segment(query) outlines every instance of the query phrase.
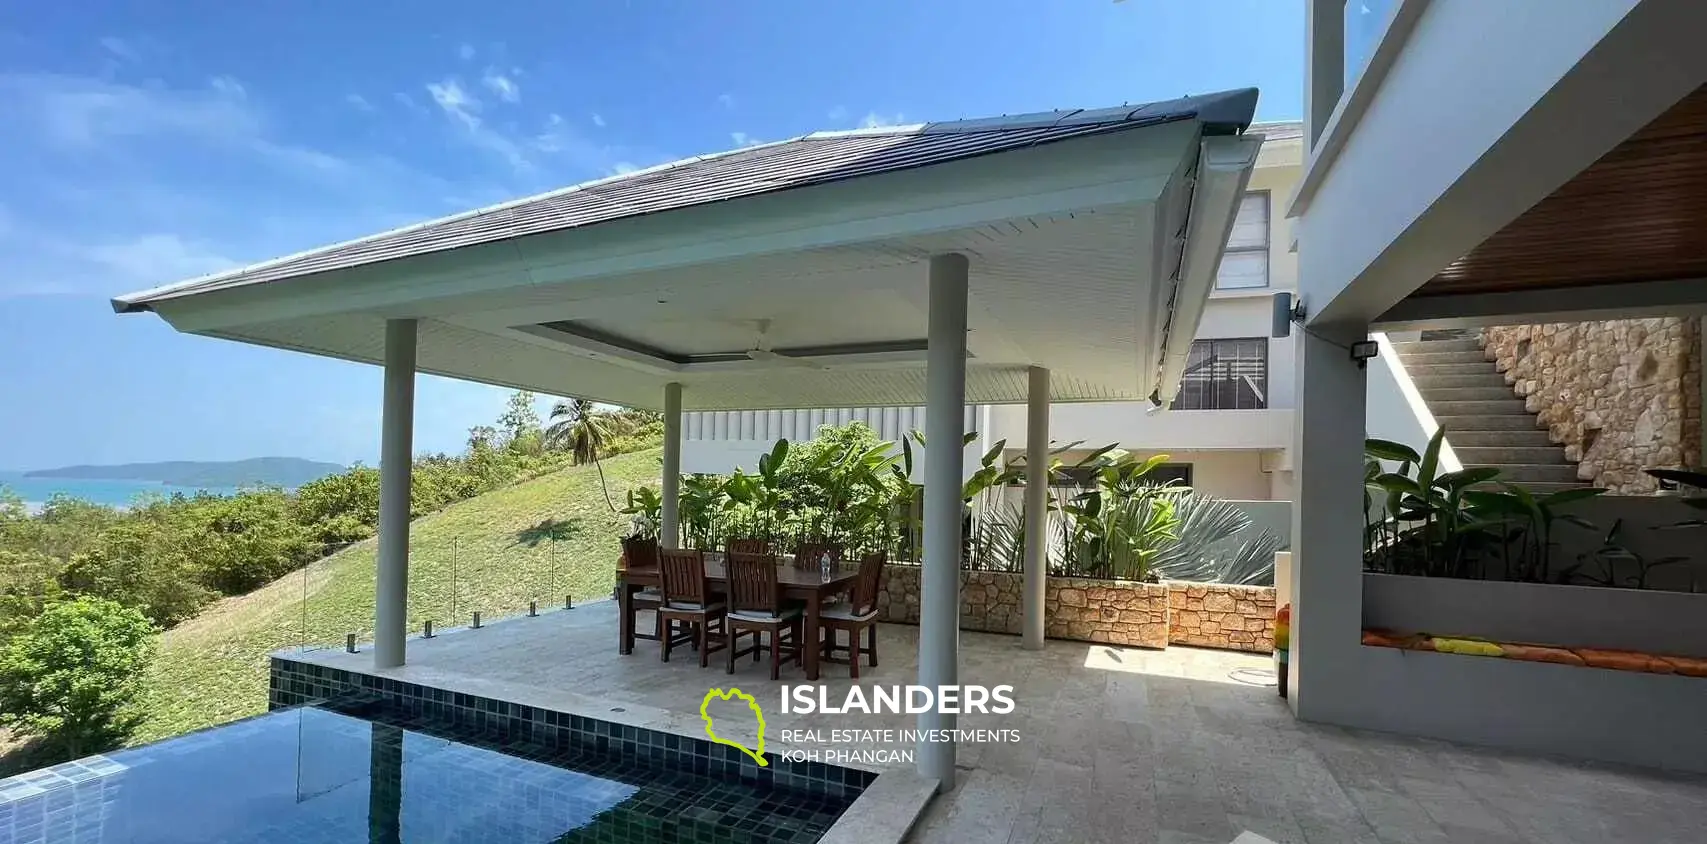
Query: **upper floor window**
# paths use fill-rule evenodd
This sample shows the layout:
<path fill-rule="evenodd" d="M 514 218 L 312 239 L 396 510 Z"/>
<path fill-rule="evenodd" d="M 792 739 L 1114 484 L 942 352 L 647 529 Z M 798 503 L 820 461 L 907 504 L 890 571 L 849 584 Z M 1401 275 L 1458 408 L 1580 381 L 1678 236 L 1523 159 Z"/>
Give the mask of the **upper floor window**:
<path fill-rule="evenodd" d="M 1222 258 L 1215 287 L 1222 290 L 1263 288 L 1269 285 L 1270 213 L 1269 194 L 1265 191 L 1248 193 L 1241 200 L 1227 246 Z"/>
<path fill-rule="evenodd" d="M 1170 407 L 1175 410 L 1266 409 L 1268 340 L 1264 338 L 1238 338 L 1234 339 L 1202 339 L 1193 341 L 1179 391 Z"/>

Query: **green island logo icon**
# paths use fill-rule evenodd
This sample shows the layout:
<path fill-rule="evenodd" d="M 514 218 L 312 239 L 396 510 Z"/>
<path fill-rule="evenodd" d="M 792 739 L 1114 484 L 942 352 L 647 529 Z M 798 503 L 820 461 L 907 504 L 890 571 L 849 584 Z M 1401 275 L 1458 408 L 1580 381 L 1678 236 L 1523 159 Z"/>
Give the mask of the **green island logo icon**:
<path fill-rule="evenodd" d="M 762 711 L 754 697 L 736 688 L 726 690 L 719 688 L 710 688 L 702 701 L 700 712 L 708 738 L 714 743 L 730 746 L 740 750 L 748 755 L 760 766 L 768 766 L 768 762 L 764 755 L 765 739 L 765 723 Z M 728 700 L 737 699 L 745 702 L 755 717 L 757 724 L 757 749 L 749 748 L 738 742 L 719 736 L 714 727 L 712 715 L 707 710 L 714 699 Z"/>

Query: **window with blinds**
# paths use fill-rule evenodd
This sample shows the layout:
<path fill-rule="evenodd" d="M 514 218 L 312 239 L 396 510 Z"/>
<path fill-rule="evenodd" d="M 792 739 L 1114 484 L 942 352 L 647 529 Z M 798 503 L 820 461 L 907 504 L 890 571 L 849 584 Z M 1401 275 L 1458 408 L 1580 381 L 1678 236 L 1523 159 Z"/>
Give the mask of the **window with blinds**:
<path fill-rule="evenodd" d="M 1241 199 L 1227 247 L 1224 251 L 1218 274 L 1216 287 L 1223 290 L 1263 288 L 1269 285 L 1270 218 L 1269 195 L 1266 191 L 1248 193 Z"/>
<path fill-rule="evenodd" d="M 1268 338 L 1236 338 L 1232 339 L 1202 339 L 1193 341 L 1179 391 L 1171 405 L 1174 410 L 1266 409 Z"/>

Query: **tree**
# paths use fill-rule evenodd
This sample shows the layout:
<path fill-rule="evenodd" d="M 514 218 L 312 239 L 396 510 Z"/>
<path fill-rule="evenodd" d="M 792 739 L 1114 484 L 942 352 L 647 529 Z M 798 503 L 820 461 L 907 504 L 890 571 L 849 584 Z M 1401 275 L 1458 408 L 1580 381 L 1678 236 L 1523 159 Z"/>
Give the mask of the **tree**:
<path fill-rule="evenodd" d="M 540 443 L 540 421 L 535 408 L 535 394 L 521 389 L 510 396 L 504 413 L 499 417 L 498 424 L 504 435 L 506 445 L 517 452 L 530 454 L 538 452 Z"/>
<path fill-rule="evenodd" d="M 598 409 L 591 399 L 577 398 L 557 403 L 552 408 L 549 424 L 545 432 L 545 442 L 548 447 L 570 451 L 574 464 L 579 465 L 595 461 L 604 454 L 607 440 L 626 431 L 629 425 L 619 414 Z"/>
<path fill-rule="evenodd" d="M 49 606 L 0 650 L 0 725 L 43 739 L 70 759 L 107 749 L 125 739 L 140 720 L 135 710 L 145 669 L 153 654 L 155 627 L 139 612 L 102 598 L 83 597 Z"/>

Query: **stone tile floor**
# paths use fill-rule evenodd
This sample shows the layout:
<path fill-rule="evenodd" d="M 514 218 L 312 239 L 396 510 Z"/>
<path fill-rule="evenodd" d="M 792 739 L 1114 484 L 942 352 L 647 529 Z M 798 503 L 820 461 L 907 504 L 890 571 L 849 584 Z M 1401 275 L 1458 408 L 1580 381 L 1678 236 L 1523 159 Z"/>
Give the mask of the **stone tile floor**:
<path fill-rule="evenodd" d="M 1055 640 L 1040 652 L 1023 651 L 1014 637 L 962 632 L 962 684 L 1013 685 L 1016 707 L 1012 715 L 962 715 L 959 726 L 1018 729 L 1020 742 L 961 745 L 957 788 L 931 802 L 909 837 L 914 842 L 1024 842 L 1224 844 L 1249 831 L 1279 844 L 1468 842 L 1553 844 L 1707 842 L 1707 778 L 1605 766 L 1297 722 L 1267 683 L 1268 657 L 1182 648 L 1151 652 Z M 809 747 L 777 740 L 785 729 L 911 728 L 911 716 L 782 713 L 766 666 L 743 662 L 732 679 L 715 653 L 712 668 L 701 671 L 693 651 L 677 651 L 668 665 L 658 660 L 656 643 L 640 642 L 630 657 L 616 654 L 616 607 L 607 602 L 409 642 L 409 665 L 383 675 L 697 735 L 703 730 L 697 709 L 708 687 L 738 684 L 762 702 L 770 750 Z M 862 670 L 861 685 L 905 684 L 914 680 L 917 630 L 910 626 L 884 625 L 879 630 L 879 668 Z M 306 655 L 313 661 L 366 672 L 372 655 L 321 651 Z M 823 680 L 834 702 L 851 686 L 845 665 L 830 665 Z M 784 669 L 782 684 L 805 682 L 798 669 Z"/>

